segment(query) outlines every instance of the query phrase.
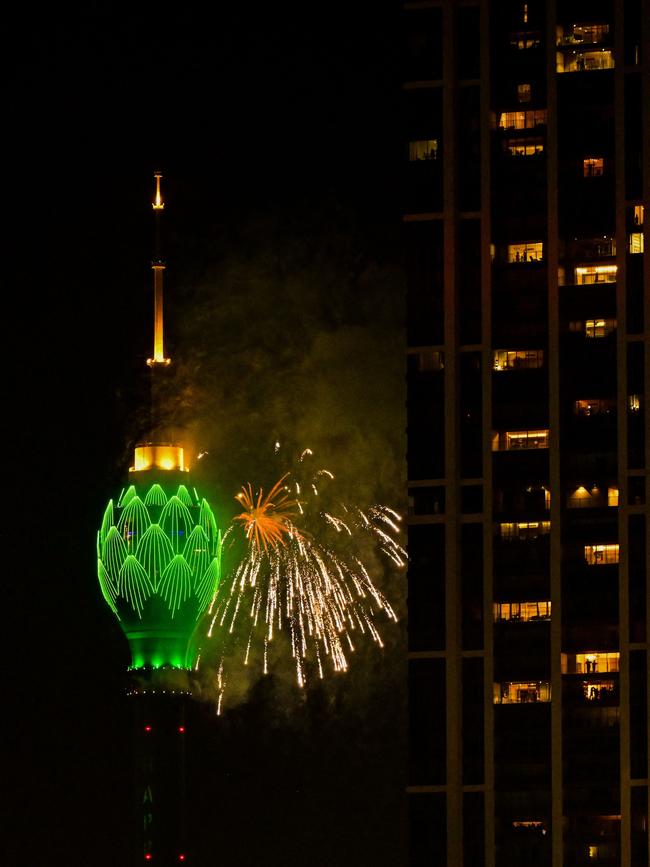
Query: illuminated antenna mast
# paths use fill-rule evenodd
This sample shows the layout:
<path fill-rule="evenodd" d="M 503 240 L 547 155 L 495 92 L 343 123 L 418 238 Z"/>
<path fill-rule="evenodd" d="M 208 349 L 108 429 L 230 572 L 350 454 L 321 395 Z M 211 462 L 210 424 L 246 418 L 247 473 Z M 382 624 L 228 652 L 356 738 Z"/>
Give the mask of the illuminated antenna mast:
<path fill-rule="evenodd" d="M 155 257 L 152 263 L 152 268 L 154 275 L 154 330 L 153 357 L 146 360 L 147 364 L 152 367 L 158 364 L 168 365 L 172 359 L 165 357 L 164 348 L 163 301 L 163 273 L 166 268 L 160 252 L 160 215 L 165 206 L 161 192 L 161 181 L 162 175 L 159 171 L 154 174 L 156 182 L 155 196 L 152 206 L 155 213 L 156 239 Z"/>

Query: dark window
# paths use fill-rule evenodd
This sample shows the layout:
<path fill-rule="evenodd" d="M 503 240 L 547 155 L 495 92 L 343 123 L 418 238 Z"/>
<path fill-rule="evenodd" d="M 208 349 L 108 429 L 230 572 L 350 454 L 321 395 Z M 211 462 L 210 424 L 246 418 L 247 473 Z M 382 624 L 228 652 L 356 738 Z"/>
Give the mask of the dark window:
<path fill-rule="evenodd" d="M 446 867 L 446 798 L 444 794 L 422 793 L 409 795 L 409 824 L 410 828 L 409 853 L 409 867 Z"/>
<path fill-rule="evenodd" d="M 485 863 L 485 841 L 484 794 L 480 792 L 465 792 L 463 796 L 463 854 L 464 864 L 473 867 L 482 867 Z"/>
<path fill-rule="evenodd" d="M 459 164 L 463 169 L 457 173 L 458 187 L 458 204 L 461 211 L 476 211 L 480 209 L 481 193 L 480 185 L 481 177 L 480 124 L 480 87 L 463 87 L 457 91 L 458 113 L 457 142 Z"/>
<path fill-rule="evenodd" d="M 415 659 L 409 661 L 409 781 L 411 785 L 425 785 L 444 784 L 446 777 L 445 661 L 440 659 Z"/>
<path fill-rule="evenodd" d="M 404 226 L 406 282 L 407 286 L 407 337 L 409 346 L 424 346 L 443 343 L 444 336 L 443 293 L 443 259 L 442 226 L 440 221 L 409 222 Z"/>
<path fill-rule="evenodd" d="M 473 344 L 480 343 L 482 330 L 481 317 L 481 233 L 479 220 L 462 220 L 459 225 L 457 252 L 458 270 L 458 285 L 460 340 L 461 344 Z"/>
<path fill-rule="evenodd" d="M 461 571 L 462 593 L 462 643 L 464 649 L 479 649 L 483 647 L 483 524 L 464 524 L 461 528 Z"/>
<path fill-rule="evenodd" d="M 647 592 L 646 573 L 646 532 L 645 515 L 630 515 L 628 529 L 629 599 L 629 612 L 630 640 L 637 642 L 645 641 L 646 635 L 646 596 Z M 629 482 L 638 481 L 645 482 L 645 478 L 632 478 Z"/>
<path fill-rule="evenodd" d="M 482 658 L 463 659 L 462 690 L 463 718 L 463 783 L 467 785 L 480 784 L 484 782 L 484 733 L 483 729 L 484 715 L 484 695 L 483 662 Z M 471 830 L 467 828 L 468 836 L 473 836 Z"/>
<path fill-rule="evenodd" d="M 440 79 L 442 75 L 442 25 L 440 9 L 420 9 L 418 10 L 406 10 L 405 17 L 404 60 L 403 67 L 406 80 L 411 81 Z"/>
<path fill-rule="evenodd" d="M 407 454 L 408 476 L 411 481 L 441 478 L 444 476 L 444 371 L 432 372 L 420 370 L 418 356 L 409 354 L 407 373 Z"/>
<path fill-rule="evenodd" d="M 648 864 L 648 835 L 647 831 L 648 815 L 648 789 L 644 786 L 636 786 L 631 788 L 631 843 L 632 867 L 643 867 Z"/>
<path fill-rule="evenodd" d="M 461 474 L 462 478 L 480 478 L 482 474 L 483 440 L 482 435 L 482 398 L 481 357 L 479 352 L 461 353 L 460 366 L 460 413 L 459 426 L 460 430 Z"/>
<path fill-rule="evenodd" d="M 456 50 L 457 72 L 459 79 L 478 79 L 480 75 L 480 14 L 478 6 L 474 7 L 460 7 L 457 12 L 456 25 Z"/>
<path fill-rule="evenodd" d="M 648 727 L 647 704 L 647 676 L 646 655 L 644 651 L 630 651 L 630 744 L 631 774 L 632 778 L 643 778 L 647 777 L 648 757 Z"/>
<path fill-rule="evenodd" d="M 445 550 L 444 525 L 438 524 L 410 525 L 408 532 L 408 551 L 409 557 L 408 574 L 409 650 L 444 649 L 445 639 Z"/>

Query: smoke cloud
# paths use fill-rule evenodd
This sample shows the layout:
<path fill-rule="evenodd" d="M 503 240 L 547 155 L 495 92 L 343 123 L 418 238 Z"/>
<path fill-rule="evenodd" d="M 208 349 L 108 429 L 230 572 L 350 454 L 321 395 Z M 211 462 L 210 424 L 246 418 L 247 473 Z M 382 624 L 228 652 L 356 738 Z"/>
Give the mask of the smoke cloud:
<path fill-rule="evenodd" d="M 195 445 L 191 461 L 195 479 L 212 503 L 221 525 L 226 527 L 238 507 L 233 498 L 245 481 L 267 490 L 290 466 L 281 460 L 311 447 L 316 462 L 336 474 L 336 497 L 362 507 L 381 501 L 401 510 L 404 505 L 404 461 L 403 284 L 395 254 L 396 238 L 369 228 L 334 202 L 322 208 L 281 215 L 259 214 L 237 228 L 217 227 L 202 243 L 199 257 L 211 264 L 203 275 L 191 275 L 175 290 L 171 317 L 177 332 L 169 388 L 167 423 L 184 430 L 184 439 Z M 382 622 L 378 620 L 387 649 L 381 652 L 369 639 L 360 642 L 351 661 L 351 669 L 361 668 L 365 676 L 346 675 L 360 700 L 373 673 L 386 680 L 391 650 L 403 641 L 403 627 Z M 297 686 L 289 648 L 281 636 L 270 646 L 270 665 L 280 708 L 305 700 Z M 226 662 L 228 704 L 244 700 L 260 674 L 259 666 L 243 667 L 241 646 L 232 643 Z M 366 549 L 362 553 L 375 581 L 403 620 L 404 575 Z M 215 672 L 217 639 L 204 642 L 201 672 L 196 686 L 204 698 L 216 700 Z M 345 691 L 341 676 L 333 676 L 328 699 L 339 704 Z M 280 460 L 274 458 L 274 443 L 281 443 Z M 208 453 L 198 462 L 195 457 L 198 451 Z"/>

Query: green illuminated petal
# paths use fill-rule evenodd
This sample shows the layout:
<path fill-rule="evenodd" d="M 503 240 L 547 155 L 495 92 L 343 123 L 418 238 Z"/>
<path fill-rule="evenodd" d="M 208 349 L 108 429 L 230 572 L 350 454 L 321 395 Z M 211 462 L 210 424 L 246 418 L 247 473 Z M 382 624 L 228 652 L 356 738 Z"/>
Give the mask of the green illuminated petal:
<path fill-rule="evenodd" d="M 199 519 L 199 523 L 203 527 L 207 534 L 209 539 L 214 542 L 218 532 L 215 518 L 211 508 L 207 501 L 204 498 L 201 503 Z"/>
<path fill-rule="evenodd" d="M 151 521 L 146 507 L 138 496 L 134 495 L 123 509 L 119 522 L 117 526 L 122 536 L 130 547 L 135 545 L 150 525 Z"/>
<path fill-rule="evenodd" d="M 137 615 L 141 618 L 144 604 L 154 591 L 152 584 L 143 567 L 133 555 L 128 555 L 119 573 L 118 594 L 130 603 Z"/>
<path fill-rule="evenodd" d="M 145 497 L 144 502 L 146 506 L 164 506 L 167 502 L 167 497 L 160 485 L 156 483 L 150 488 Z"/>
<path fill-rule="evenodd" d="M 159 594 L 166 602 L 173 616 L 180 607 L 191 595 L 192 574 L 189 566 L 182 555 L 177 554 L 168 565 L 163 574 L 158 590 Z"/>
<path fill-rule="evenodd" d="M 196 584 L 195 589 L 195 593 L 199 602 L 199 617 L 208 608 L 218 588 L 221 575 L 221 566 L 219 558 L 214 558 L 201 578 Z"/>
<path fill-rule="evenodd" d="M 180 553 L 194 525 L 192 517 L 186 505 L 176 496 L 172 496 L 161 513 L 159 522 L 165 533 L 169 536 L 175 553 Z"/>
<path fill-rule="evenodd" d="M 205 532 L 201 526 L 197 525 L 192 531 L 186 542 L 183 553 L 184 557 L 188 564 L 195 579 L 204 573 L 210 561 L 209 541 Z"/>
<path fill-rule="evenodd" d="M 153 523 L 146 531 L 138 543 L 136 551 L 136 557 L 145 570 L 151 581 L 155 590 L 165 569 L 174 555 L 169 539 L 159 525 Z"/>
<path fill-rule="evenodd" d="M 99 559 L 98 561 L 98 578 L 103 597 L 113 612 L 119 619 L 119 615 L 115 604 L 117 597 L 117 589 L 114 585 L 108 573 Z"/>
<path fill-rule="evenodd" d="M 111 577 L 112 581 L 117 585 L 117 576 L 119 576 L 120 570 L 128 554 L 128 549 L 125 542 L 117 528 L 113 526 L 109 531 L 106 539 L 102 548 L 101 558 L 108 573 Z"/>
<path fill-rule="evenodd" d="M 108 503 L 104 513 L 100 532 L 102 544 L 104 542 L 110 529 L 114 524 L 114 515 L 113 500 L 111 499 Z"/>
<path fill-rule="evenodd" d="M 193 506 L 194 503 L 185 485 L 181 484 L 178 489 L 177 494 L 178 499 L 185 505 L 189 507 Z"/>
<path fill-rule="evenodd" d="M 136 490 L 134 485 L 131 485 L 125 492 L 123 491 L 118 502 L 118 506 L 121 508 L 125 508 L 128 504 L 136 495 Z"/>

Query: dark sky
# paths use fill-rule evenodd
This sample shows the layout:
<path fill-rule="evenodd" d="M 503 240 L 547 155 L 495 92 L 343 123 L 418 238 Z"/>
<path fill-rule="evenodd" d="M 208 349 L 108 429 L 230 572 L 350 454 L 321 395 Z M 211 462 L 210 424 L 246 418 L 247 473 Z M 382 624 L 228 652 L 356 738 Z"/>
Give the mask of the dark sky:
<path fill-rule="evenodd" d="M 125 437 L 132 434 L 141 357 L 146 353 L 142 321 L 150 295 L 151 213 L 149 204 L 153 169 L 162 169 L 167 179 L 169 276 L 185 299 L 226 262 L 259 258 L 276 240 L 291 271 L 294 239 L 301 238 L 296 258 L 305 270 L 304 250 L 329 248 L 332 274 L 362 261 L 364 273 L 388 274 L 398 261 L 398 4 L 333 3 L 299 9 L 178 3 L 172 13 L 160 4 L 81 3 L 14 15 L 5 30 L 10 66 L 4 84 L 6 466 L 10 479 L 2 543 L 9 552 L 5 617 L 10 624 L 7 674 L 13 698 L 4 706 L 12 728 L 6 865 L 124 865 L 124 835 L 121 830 L 129 819 L 129 707 L 122 698 L 127 649 L 94 581 L 94 532 L 104 504 L 119 482 Z M 260 687 L 208 737 L 200 814 L 216 845 L 214 863 L 398 867 L 405 862 L 401 631 L 388 642 L 396 652 L 388 664 L 385 656 L 367 659 L 348 687 L 317 691 L 293 713 L 281 713 L 269 683 Z M 328 328 L 374 327 L 350 293 L 350 321 L 342 313 Z M 362 285 L 356 272 L 344 282 L 338 304 L 346 306 L 346 294 Z M 347 246 L 332 242 L 332 224 L 353 241 Z M 388 290 L 388 282 L 372 282 L 371 299 Z M 191 329 L 177 326 L 180 348 Z"/>

